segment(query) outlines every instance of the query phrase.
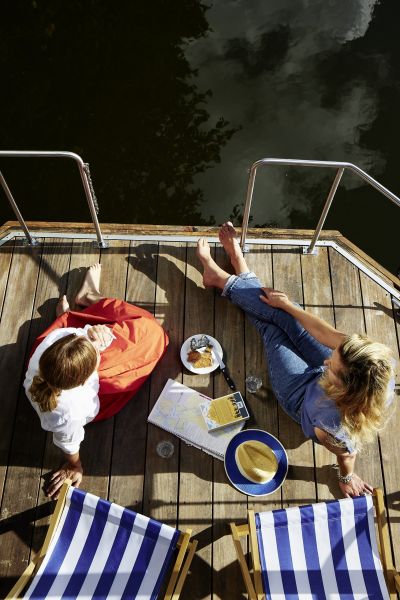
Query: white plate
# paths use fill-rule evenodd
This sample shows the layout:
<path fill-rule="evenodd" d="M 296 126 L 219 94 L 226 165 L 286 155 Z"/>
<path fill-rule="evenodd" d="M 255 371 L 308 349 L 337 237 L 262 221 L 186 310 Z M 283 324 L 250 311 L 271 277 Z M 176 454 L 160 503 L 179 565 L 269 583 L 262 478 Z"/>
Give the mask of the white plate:
<path fill-rule="evenodd" d="M 211 343 L 213 355 L 217 353 L 222 360 L 223 356 L 223 351 L 221 346 L 217 340 L 211 336 L 207 334 L 196 334 L 186 339 L 181 348 L 180 354 L 181 360 L 185 367 L 190 371 L 197 374 L 205 374 L 209 373 L 220 367 L 214 355 L 213 358 L 213 363 L 209 367 L 199 368 L 195 368 L 192 363 L 187 360 L 188 352 L 191 350 L 190 343 L 193 338 L 197 340 L 204 335 L 208 335 L 207 336 Z M 205 348 L 203 349 L 199 349 L 199 353 L 206 349 Z"/>

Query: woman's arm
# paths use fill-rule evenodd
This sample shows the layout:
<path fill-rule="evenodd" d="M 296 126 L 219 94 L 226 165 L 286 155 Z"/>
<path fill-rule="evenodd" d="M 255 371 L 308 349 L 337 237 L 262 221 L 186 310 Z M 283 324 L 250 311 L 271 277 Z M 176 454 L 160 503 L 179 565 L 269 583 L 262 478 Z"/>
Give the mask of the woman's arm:
<path fill-rule="evenodd" d="M 339 446 L 334 445 L 331 435 L 322 429 L 314 428 L 314 431 L 320 443 L 336 456 L 339 468 L 339 474 L 343 477 L 349 476 L 349 482 L 345 483 L 339 480 L 339 486 L 345 497 L 357 496 L 373 492 L 373 487 L 369 484 L 363 481 L 359 476 L 354 473 L 354 467 L 356 456 L 356 452 L 351 453 Z"/>
<path fill-rule="evenodd" d="M 71 479 L 73 487 L 79 487 L 82 480 L 83 472 L 79 453 L 80 445 L 84 438 L 84 428 L 82 422 L 78 421 L 67 421 L 59 426 L 58 431 L 53 431 L 53 442 L 61 451 L 65 462 L 56 470 L 52 473 L 48 482 L 45 488 L 45 493 L 54 500 L 58 497 L 61 486 L 66 478 Z"/>
<path fill-rule="evenodd" d="M 332 349 L 340 345 L 347 336 L 336 329 L 324 320 L 304 310 L 297 305 L 292 303 L 285 293 L 269 288 L 262 288 L 265 295 L 260 297 L 261 300 L 270 306 L 284 310 L 291 315 L 318 341 L 322 344 Z"/>
<path fill-rule="evenodd" d="M 66 462 L 57 471 L 53 472 L 45 489 L 46 495 L 52 499 L 57 499 L 61 488 L 66 478 L 71 479 L 73 487 L 79 487 L 83 476 L 83 471 L 80 459 L 79 452 L 72 454 L 63 453 Z"/>

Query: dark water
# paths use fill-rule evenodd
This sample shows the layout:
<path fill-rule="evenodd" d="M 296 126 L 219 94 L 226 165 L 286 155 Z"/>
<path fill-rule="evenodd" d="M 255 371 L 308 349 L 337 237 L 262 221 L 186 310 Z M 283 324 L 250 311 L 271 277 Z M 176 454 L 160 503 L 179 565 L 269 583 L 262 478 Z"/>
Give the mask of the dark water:
<path fill-rule="evenodd" d="M 101 222 L 187 224 L 217 223 L 241 213 L 247 181 L 247 168 L 256 160 L 266 156 L 351 161 L 364 169 L 395 193 L 400 194 L 398 156 L 400 89 L 398 26 L 400 14 L 399 0 L 216 0 L 211 7 L 194 0 L 138 2 L 11 0 L 0 5 L 1 78 L 0 115 L 2 149 L 51 149 L 75 151 L 91 164 L 92 177 L 99 201 Z M 0 166 L 26 220 L 89 221 L 89 215 L 74 166 L 52 160 L 2 159 Z M 337 229 L 392 271 L 400 265 L 397 246 L 400 209 L 353 177 L 345 176 L 326 226 Z M 334 173 L 320 170 L 289 170 L 275 167 L 266 169 L 257 176 L 252 223 L 292 227 L 315 227 Z M 13 217 L 4 198 L 0 208 L 0 223 Z"/>

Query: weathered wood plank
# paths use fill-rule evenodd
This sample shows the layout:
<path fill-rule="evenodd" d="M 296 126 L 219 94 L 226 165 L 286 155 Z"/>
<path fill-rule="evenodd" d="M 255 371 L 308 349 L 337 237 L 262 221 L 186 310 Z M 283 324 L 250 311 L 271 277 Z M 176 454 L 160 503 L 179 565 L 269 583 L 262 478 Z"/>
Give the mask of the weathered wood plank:
<path fill-rule="evenodd" d="M 79 240 L 74 240 L 72 245 L 70 265 L 66 285 L 66 293 L 70 306 L 74 309 L 75 297 L 82 283 L 88 267 L 100 260 L 100 251 L 94 247 L 91 242 L 82 242 Z M 44 473 L 48 472 L 57 467 L 63 459 L 61 452 L 52 444 L 52 437 L 51 434 L 47 436 L 46 447 L 43 464 Z M 93 493 L 98 493 L 96 489 L 92 489 L 86 480 L 90 473 L 87 463 L 86 456 L 90 459 L 89 447 L 86 451 L 87 439 L 87 430 L 81 447 L 84 476 L 82 487 L 89 490 Z M 94 455 L 101 461 L 103 456 L 102 452 L 104 447 L 102 443 L 102 436 L 99 430 L 98 441 L 98 449 Z M 42 490 L 39 502 L 44 502 L 46 498 Z M 102 425 L 100 422 L 99 428 L 100 430 Z M 104 492 L 107 493 L 107 487 Z M 98 491 L 104 491 L 103 489 Z"/>
<path fill-rule="evenodd" d="M 213 509 L 212 505 L 213 483 L 213 460 L 211 456 L 194 447 L 181 444 L 180 466 L 179 501 L 179 529 L 193 528 L 193 536 L 200 541 L 191 570 L 190 584 L 185 587 L 182 598 L 189 600 L 201 600 L 211 598 L 212 588 L 212 523 Z M 199 261 L 193 245 L 189 245 L 187 252 L 187 269 L 186 274 L 184 339 L 195 334 L 202 333 L 214 335 L 214 294 L 212 289 L 204 289 Z M 183 380 L 184 384 L 213 398 L 213 375 L 195 375 L 184 369 Z"/>
<path fill-rule="evenodd" d="M 34 506 L 36 498 L 31 496 L 24 480 L 20 482 L 20 489 L 13 491 L 18 494 L 15 502 L 11 502 L 8 492 L 3 495 L 7 472 L 7 466 L 10 447 L 14 432 L 17 404 L 21 382 L 25 367 L 24 360 L 26 353 L 30 324 L 38 277 L 41 254 L 41 248 L 25 248 L 21 242 L 16 242 L 10 270 L 10 274 L 3 306 L 2 319 L 0 325 L 0 381 L 2 393 L 2 417 L 0 421 L 0 491 L 3 498 L 1 509 L 2 519 L 6 519 L 19 512 L 20 508 L 25 508 L 27 503 Z M 12 579 L 20 575 L 29 554 L 30 538 L 25 552 L 20 561 L 16 561 L 11 548 L 14 543 L 19 544 L 18 533 L 12 530 L 3 535 L 0 551 L 0 563 L 6 588 L 11 587 Z M 32 469 L 37 476 L 38 464 L 33 464 Z M 20 499 L 22 507 L 18 505 Z"/>
<path fill-rule="evenodd" d="M 137 235 L 141 234 L 148 235 L 158 235 L 169 234 L 186 235 L 197 238 L 199 234 L 204 235 L 213 235 L 217 236 L 219 228 L 214 226 L 175 225 L 135 224 L 127 224 L 101 223 L 101 229 L 103 233 Z M 95 234 L 93 224 L 94 223 L 60 222 L 27 221 L 27 226 L 32 230 L 50 230 L 53 232 L 58 232 L 63 231 L 67 233 L 88 233 Z M 311 239 L 315 230 L 303 229 L 258 228 L 249 228 L 247 234 L 247 238 L 282 238 Z M 320 240 L 331 239 L 342 237 L 339 231 L 333 230 L 322 230 L 320 236 Z M 3 233 L 13 230 L 21 230 L 18 221 L 7 221 L 4 226 Z M 238 232 L 241 233 L 241 228 L 238 228 Z"/>
<path fill-rule="evenodd" d="M 397 408 L 391 417 L 388 424 L 380 436 L 380 445 L 381 449 L 383 474 L 390 527 L 391 534 L 396 564 L 400 564 L 400 515 L 398 499 L 399 490 L 400 472 L 398 457 L 400 453 L 400 441 L 398 433 L 400 428 L 400 413 Z M 383 343 L 390 347 L 396 360 L 396 381 L 399 382 L 399 351 L 396 333 L 396 325 L 394 320 L 390 295 L 368 277 L 361 273 L 360 275 L 367 335 L 375 340 Z"/>
<path fill-rule="evenodd" d="M 179 356 L 180 347 L 183 339 L 185 279 L 186 263 L 186 243 L 170 243 L 160 244 L 157 267 L 156 316 L 167 332 L 170 342 L 169 347 L 160 365 L 154 372 L 151 380 L 150 409 L 153 407 L 168 378 L 182 380 L 182 367 Z M 144 513 L 170 525 L 176 526 L 178 515 L 178 498 L 180 442 L 176 437 L 149 423 L 146 450 L 146 471 L 144 487 L 143 509 Z M 170 441 L 174 446 L 174 454 L 169 458 L 162 458 L 157 455 L 156 450 L 157 444 L 165 440 Z"/>
<path fill-rule="evenodd" d="M 369 269 L 384 280 L 385 282 L 396 286 L 400 286 L 400 281 L 397 276 L 389 271 L 345 237 L 341 236 L 336 240 L 338 245 L 355 257 Z"/>
<path fill-rule="evenodd" d="M 365 334 L 365 325 L 359 273 L 358 269 L 333 249 L 329 249 L 329 255 L 331 270 L 333 297 L 336 326 L 340 331 L 350 335 L 354 333 Z M 375 442 L 367 446 L 358 455 L 356 461 L 356 471 L 359 476 L 376 487 L 383 487 L 378 439 Z"/>
<path fill-rule="evenodd" d="M 7 284 L 9 273 L 14 247 L 14 242 L 11 241 L 6 243 L 2 246 L 0 246 L 0 321 L 2 312 L 3 304 L 6 292 Z"/>
<path fill-rule="evenodd" d="M 86 475 L 82 487 L 103 498 L 107 498 L 109 489 L 109 479 L 111 467 L 111 455 L 113 446 L 114 424 L 114 418 L 90 424 L 86 427 L 85 440 L 82 446 L 82 460 Z M 129 254 L 129 241 L 113 241 L 108 249 L 101 251 L 102 274 L 101 278 L 100 291 L 105 297 L 125 298 L 128 263 L 127 258 Z"/>
<path fill-rule="evenodd" d="M 332 305 L 332 294 L 327 248 L 318 248 L 318 255 L 302 255 L 301 258 L 305 309 L 315 314 L 324 319 L 330 324 L 334 325 L 334 315 Z M 318 500 L 322 500 L 338 496 L 338 487 L 335 472 L 326 465 L 337 463 L 335 456 L 319 444 L 315 443 L 314 445 L 316 469 L 317 493 Z"/>
<path fill-rule="evenodd" d="M 293 421 L 281 408 L 279 414 L 279 436 L 288 453 L 289 463 L 289 470 L 288 477 L 282 489 L 283 501 L 284 506 L 297 505 L 316 502 L 315 476 L 315 467 L 313 445 L 312 441 L 306 439 L 300 426 Z M 273 265 L 274 287 L 285 292 L 292 301 L 303 304 L 303 293 L 302 284 L 300 250 L 287 247 L 273 246 Z"/>
<path fill-rule="evenodd" d="M 259 391 L 254 394 L 248 392 L 244 386 L 243 392 L 246 398 L 246 402 L 253 417 L 247 426 L 265 430 L 280 439 L 278 416 L 278 408 L 276 399 L 271 388 L 262 340 L 259 333 L 249 319 L 245 318 L 244 340 L 245 358 L 245 376 L 254 375 L 262 379 L 263 384 Z M 263 286 L 272 287 L 273 279 L 271 246 L 258 246 L 245 255 L 248 268 L 255 273 Z M 281 490 L 277 490 L 275 493 L 258 498 L 254 497 L 248 497 L 248 508 L 255 511 L 270 510 L 281 507 Z"/>
<path fill-rule="evenodd" d="M 110 486 L 110 500 L 124 506 L 129 507 L 137 512 L 142 512 L 143 489 L 145 470 L 148 405 L 149 407 L 150 378 L 145 383 L 133 398 L 115 418 L 114 439 L 112 458 Z M 153 314 L 155 301 L 157 268 L 158 244 L 149 242 L 131 242 L 128 261 L 128 271 L 126 301 L 144 308 Z"/>
<path fill-rule="evenodd" d="M 234 600 L 242 598 L 243 585 L 229 529 L 229 522 L 233 520 L 242 522 L 246 519 L 247 503 L 247 497 L 231 486 L 228 482 L 222 461 L 214 460 L 214 523 L 213 536 L 214 540 L 213 549 L 213 598 L 224 600 L 228 598 Z M 244 389 L 245 368 L 244 355 L 244 316 L 241 310 L 217 294 L 215 302 L 215 333 L 226 354 L 226 363 L 239 391 Z M 215 377 L 214 397 L 225 395 L 229 390 L 221 374 Z M 217 263 L 227 270 L 228 267 L 226 257 L 222 249 L 218 248 L 216 255 Z"/>
<path fill-rule="evenodd" d="M 31 540 L 34 539 L 34 550 L 36 546 L 36 539 L 31 521 L 32 510 L 36 503 L 39 490 L 42 461 L 46 437 L 46 432 L 41 429 L 40 422 L 26 398 L 24 390 L 21 385 L 17 407 L 18 417 L 15 424 L 14 433 L 9 459 L 9 464 L 3 499 L 3 511 L 9 515 L 20 515 L 18 519 L 18 537 L 9 535 L 10 539 L 4 536 L 3 543 L 8 546 L 9 561 L 20 569 L 26 568 L 29 557 Z M 37 336 L 50 325 L 55 316 L 55 307 L 60 294 L 59 282 L 68 270 L 70 258 L 71 242 L 55 239 L 50 243 L 44 243 L 32 318 L 30 323 L 26 357 L 21 359 L 22 365 L 26 365 L 31 348 Z M 39 522 L 38 527 L 43 525 Z"/>

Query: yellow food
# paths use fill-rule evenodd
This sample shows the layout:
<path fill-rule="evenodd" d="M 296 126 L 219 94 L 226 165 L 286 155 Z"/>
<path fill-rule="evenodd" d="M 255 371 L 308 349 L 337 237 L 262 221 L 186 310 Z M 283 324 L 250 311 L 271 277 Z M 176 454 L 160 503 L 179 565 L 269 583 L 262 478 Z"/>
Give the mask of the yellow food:
<path fill-rule="evenodd" d="M 278 462 L 274 453 L 267 445 L 261 442 L 253 440 L 253 441 L 244 442 L 237 447 L 235 456 L 237 465 L 240 472 L 244 477 L 255 483 L 265 483 L 271 480 L 274 476 L 278 467 Z"/>
<path fill-rule="evenodd" d="M 188 352 L 188 359 L 187 357 L 188 362 L 192 363 L 195 368 L 207 368 L 213 364 L 212 346 L 207 346 L 203 352 L 199 352 L 198 350 L 192 350 Z"/>

